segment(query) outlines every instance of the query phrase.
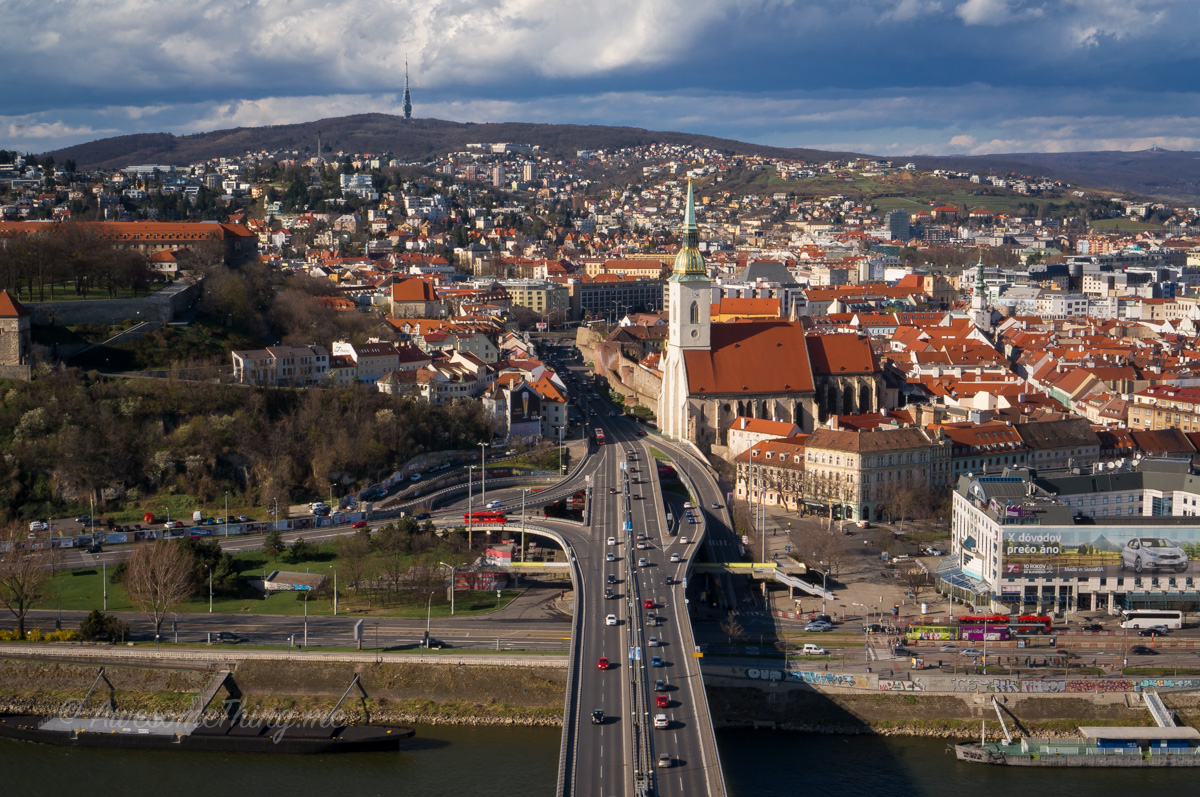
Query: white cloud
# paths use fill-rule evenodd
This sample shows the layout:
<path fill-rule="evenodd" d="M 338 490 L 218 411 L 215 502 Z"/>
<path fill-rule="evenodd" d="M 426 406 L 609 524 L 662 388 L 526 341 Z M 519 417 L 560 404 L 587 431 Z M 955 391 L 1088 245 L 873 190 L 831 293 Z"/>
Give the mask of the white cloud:
<path fill-rule="evenodd" d="M 937 0 L 898 0 L 893 7 L 884 10 L 880 18 L 883 22 L 908 22 L 921 17 L 936 14 L 942 11 L 942 3 Z"/>
<path fill-rule="evenodd" d="M 1021 0 L 967 0 L 956 8 L 955 12 L 966 25 L 1004 25 L 1009 23 L 1042 16 L 1043 8 L 1023 5 Z"/>

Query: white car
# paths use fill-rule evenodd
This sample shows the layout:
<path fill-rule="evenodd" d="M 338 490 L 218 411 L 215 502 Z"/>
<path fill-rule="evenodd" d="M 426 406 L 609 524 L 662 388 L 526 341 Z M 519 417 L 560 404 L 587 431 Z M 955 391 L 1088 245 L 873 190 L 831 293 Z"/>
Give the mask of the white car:
<path fill-rule="evenodd" d="M 651 636 L 648 640 L 648 647 L 660 647 L 659 639 L 655 636 Z"/>
<path fill-rule="evenodd" d="M 679 543 L 685 545 L 689 543 L 689 540 L 687 536 L 683 536 L 679 538 Z"/>
<path fill-rule="evenodd" d="M 666 714 L 656 714 L 654 717 L 654 725 L 655 729 L 668 729 L 670 722 Z"/>
<path fill-rule="evenodd" d="M 608 551 L 605 556 L 606 561 L 611 562 L 616 561 L 616 557 L 614 552 Z"/>
<path fill-rule="evenodd" d="M 29 530 L 32 532 L 45 531 L 49 529 L 49 525 L 43 521 L 34 521 L 29 524 Z"/>
<path fill-rule="evenodd" d="M 614 614 L 608 614 L 605 620 L 607 626 L 616 626 L 618 623 L 617 616 Z"/>
<path fill-rule="evenodd" d="M 500 500 L 494 500 L 486 504 L 486 508 L 493 509 L 500 508 L 504 503 Z"/>
<path fill-rule="evenodd" d="M 616 545 L 618 540 L 613 536 L 609 536 L 607 539 L 607 545 L 612 546 Z"/>
<path fill-rule="evenodd" d="M 673 563 L 678 563 L 682 561 L 680 554 L 676 553 L 670 553 L 670 561 Z"/>
<path fill-rule="evenodd" d="M 647 567 L 649 563 L 646 557 L 641 557 L 638 561 L 638 567 Z"/>
<path fill-rule="evenodd" d="M 832 625 L 822 621 L 815 621 L 808 624 L 805 628 L 805 632 L 826 632 L 832 630 Z"/>
<path fill-rule="evenodd" d="M 640 550 L 645 550 L 647 547 L 647 542 L 643 540 L 639 540 L 635 546 Z"/>
<path fill-rule="evenodd" d="M 1169 568 L 1181 573 L 1188 569 L 1188 556 L 1176 543 L 1168 539 L 1154 537 L 1130 538 L 1121 554 L 1121 570 L 1130 569 L 1139 574 L 1145 569 L 1163 570 Z"/>

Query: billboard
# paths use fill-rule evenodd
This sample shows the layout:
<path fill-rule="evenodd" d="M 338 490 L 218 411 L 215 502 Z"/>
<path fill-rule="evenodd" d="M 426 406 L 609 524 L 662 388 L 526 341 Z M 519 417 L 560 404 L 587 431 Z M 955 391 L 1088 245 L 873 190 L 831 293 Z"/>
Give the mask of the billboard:
<path fill-rule="evenodd" d="M 1028 527 L 1003 531 L 1002 577 L 1050 577 L 1193 576 L 1192 562 L 1200 558 L 1200 526 L 1107 526 L 1098 525 L 1069 528 L 1048 528 Z"/>
<path fill-rule="evenodd" d="M 540 396 L 531 388 L 526 385 L 523 385 L 510 393 L 510 426 L 526 423 L 540 419 Z"/>

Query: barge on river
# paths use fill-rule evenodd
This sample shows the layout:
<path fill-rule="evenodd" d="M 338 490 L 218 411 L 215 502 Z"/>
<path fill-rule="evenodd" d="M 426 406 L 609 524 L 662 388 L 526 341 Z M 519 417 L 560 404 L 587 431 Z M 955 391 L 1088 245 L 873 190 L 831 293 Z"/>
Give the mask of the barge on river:
<path fill-rule="evenodd" d="M 156 718 L 136 719 L 74 718 L 0 715 L 0 737 L 62 746 L 131 749 L 155 749 L 302 754 L 391 751 L 399 750 L 416 733 L 411 727 L 375 726 L 295 722 L 272 722 L 240 717 L 209 722 L 175 722 Z"/>
<path fill-rule="evenodd" d="M 1022 739 L 1018 741 L 965 743 L 953 745 L 956 758 L 961 761 L 1010 766 L 1074 767 L 1200 767 L 1200 731 L 1190 727 L 1079 727 L 1080 737 L 1059 739 Z"/>

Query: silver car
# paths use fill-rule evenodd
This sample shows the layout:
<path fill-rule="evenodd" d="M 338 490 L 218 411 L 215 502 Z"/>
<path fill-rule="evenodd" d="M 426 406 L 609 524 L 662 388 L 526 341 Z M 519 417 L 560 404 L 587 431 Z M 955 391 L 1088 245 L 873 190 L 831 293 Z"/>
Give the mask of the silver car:
<path fill-rule="evenodd" d="M 1181 573 L 1188 569 L 1188 555 L 1174 542 L 1165 538 L 1144 537 L 1130 539 L 1121 553 L 1121 570 L 1131 569 L 1136 573 L 1141 573 L 1144 569 L 1151 568 L 1156 570 L 1171 569 Z"/>

